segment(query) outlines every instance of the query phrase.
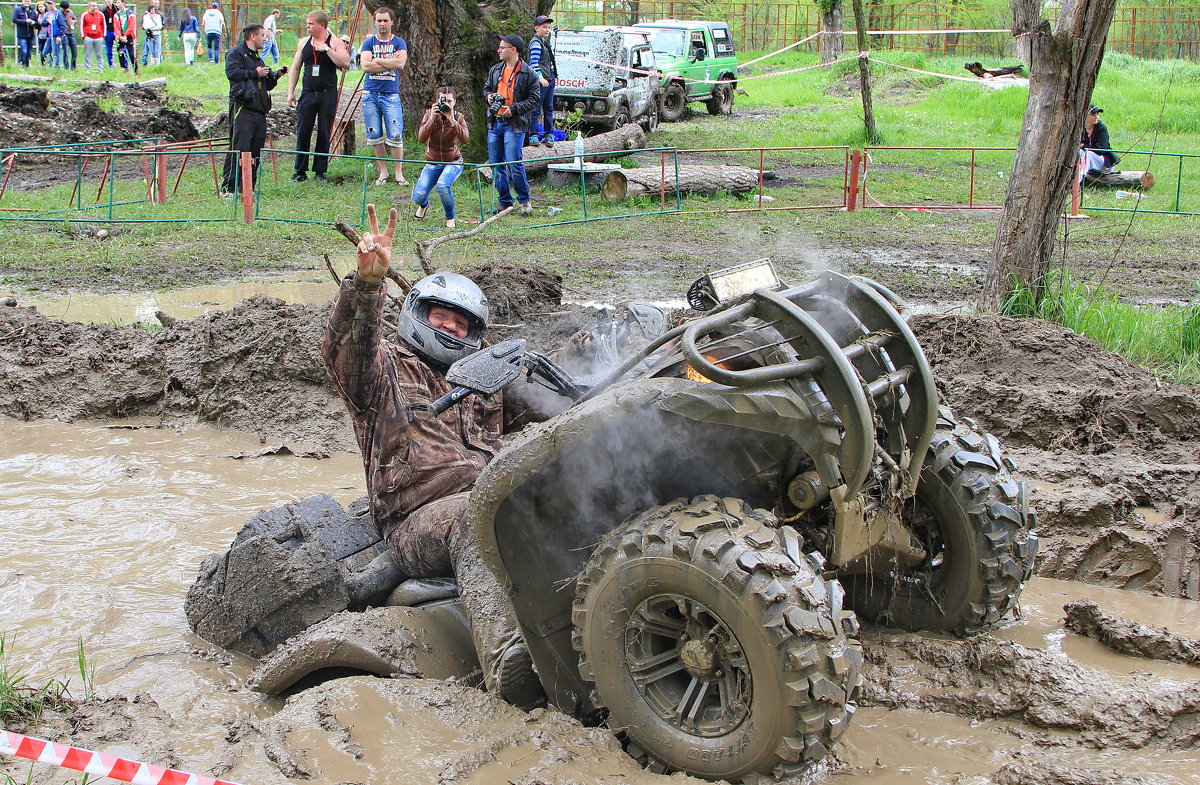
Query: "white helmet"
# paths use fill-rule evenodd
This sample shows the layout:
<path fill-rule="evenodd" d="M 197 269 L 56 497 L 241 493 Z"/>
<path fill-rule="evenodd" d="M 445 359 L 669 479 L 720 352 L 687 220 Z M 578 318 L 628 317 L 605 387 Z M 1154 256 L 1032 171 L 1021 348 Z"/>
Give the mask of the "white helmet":
<path fill-rule="evenodd" d="M 412 287 L 402 306 L 398 324 L 400 338 L 409 348 L 436 366 L 446 368 L 458 360 L 480 349 L 488 317 L 487 298 L 473 281 L 459 274 L 447 272 L 439 272 L 421 279 Z M 432 306 L 448 307 L 467 316 L 469 324 L 468 335 L 464 340 L 431 327 L 428 318 Z"/>

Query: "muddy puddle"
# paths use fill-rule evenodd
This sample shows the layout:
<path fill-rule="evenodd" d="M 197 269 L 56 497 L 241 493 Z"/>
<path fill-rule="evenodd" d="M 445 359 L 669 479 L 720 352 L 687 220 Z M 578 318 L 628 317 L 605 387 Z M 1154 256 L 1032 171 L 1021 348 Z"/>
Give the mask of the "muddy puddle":
<path fill-rule="evenodd" d="M 37 679 L 72 676 L 79 639 L 96 670 L 96 691 L 104 700 L 69 735 L 78 745 L 244 783 L 437 782 L 479 783 L 666 782 L 637 768 L 603 729 L 587 729 L 554 711 L 527 715 L 476 690 L 448 683 L 356 677 L 309 689 L 284 703 L 251 694 L 241 686 L 254 661 L 221 651 L 190 634 L 182 610 L 182 599 L 203 556 L 224 549 L 243 522 L 259 510 L 322 491 L 345 503 L 362 493 L 362 464 L 353 453 L 335 452 L 325 459 L 259 454 L 276 445 L 247 434 L 198 428 L 179 433 L 124 420 L 117 425 L 0 421 L 0 628 L 12 642 L 12 663 Z M 1200 744 L 1103 745 L 1058 727 L 1033 727 L 1016 716 L 905 707 L 903 695 L 950 693 L 955 687 L 928 683 L 917 659 L 905 660 L 915 646 L 927 645 L 958 651 L 976 644 L 871 631 L 865 641 L 878 678 L 886 677 L 893 707 L 863 706 L 830 762 L 813 777 L 816 782 L 941 783 L 1035 782 L 1194 783 L 1200 770 Z M 1109 612 L 1200 639 L 1200 603 L 1049 579 L 1033 579 L 1022 598 L 1023 620 L 998 631 L 976 647 L 985 661 L 990 651 L 1019 650 L 1022 658 L 1086 681 L 1163 693 L 1196 691 L 1200 668 L 1117 655 L 1093 640 L 1065 632 L 1061 624 L 1064 603 L 1088 596 Z M 35 763 L 33 782 L 66 782 L 65 776 Z M 30 765 L 8 761 L 0 769 L 24 782 Z M 1196 711 L 1176 717 L 1179 723 L 1196 723 Z M 1018 698 L 1025 687 L 1017 679 L 1009 688 Z M 1065 772 L 1090 772 L 1074 780 L 1058 776 Z"/>
<path fill-rule="evenodd" d="M 159 310 L 177 319 L 186 320 L 218 310 L 228 309 L 244 299 L 259 295 L 275 297 L 289 304 L 324 304 L 337 293 L 328 271 L 295 271 L 276 276 L 251 277 L 219 284 L 187 287 L 163 292 L 145 291 L 100 294 L 88 292 L 70 293 L 65 295 L 27 294 L 16 296 L 21 305 L 34 306 L 46 316 L 71 322 L 123 325 L 160 325 L 155 315 Z"/>

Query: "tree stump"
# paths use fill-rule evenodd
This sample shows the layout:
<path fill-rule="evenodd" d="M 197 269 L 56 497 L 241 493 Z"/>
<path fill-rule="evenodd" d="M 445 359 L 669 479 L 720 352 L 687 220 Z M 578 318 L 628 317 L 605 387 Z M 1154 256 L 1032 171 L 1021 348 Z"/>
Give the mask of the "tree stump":
<path fill-rule="evenodd" d="M 735 194 L 756 191 L 759 184 L 759 170 L 739 165 L 689 165 L 679 165 L 679 189 L 682 194 L 712 195 L 722 191 Z M 664 172 L 659 165 L 613 172 L 605 182 L 601 192 L 605 199 L 622 200 L 645 195 L 654 195 L 664 191 L 669 196 L 673 196 L 676 189 L 675 166 L 669 163 Z"/>

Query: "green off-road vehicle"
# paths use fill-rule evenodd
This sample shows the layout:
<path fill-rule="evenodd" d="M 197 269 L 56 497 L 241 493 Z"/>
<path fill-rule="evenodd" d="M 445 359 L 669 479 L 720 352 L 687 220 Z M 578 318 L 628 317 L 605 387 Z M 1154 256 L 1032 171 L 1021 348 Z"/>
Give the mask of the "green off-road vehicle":
<path fill-rule="evenodd" d="M 737 58 L 728 23 L 712 21 L 688 21 L 665 19 L 633 25 L 633 29 L 648 32 L 658 66 L 663 75 L 660 87 L 660 118 L 672 122 L 681 118 L 689 101 L 704 101 L 711 115 L 731 114 L 737 82 Z"/>
<path fill-rule="evenodd" d="M 708 274 L 694 284 L 687 298 L 698 314 L 671 329 L 645 305 L 592 331 L 600 364 L 569 371 L 512 339 L 458 361 L 446 375 L 456 389 L 437 401 L 413 403 L 412 417 L 440 416 L 469 392 L 487 396 L 511 384 L 540 383 L 576 402 L 563 413 L 518 434 L 484 470 L 470 498 L 470 524 L 485 561 L 506 589 L 551 705 L 588 723 L 605 722 L 625 739 L 627 752 L 654 769 L 747 783 L 800 772 L 825 756 L 851 722 L 863 677 L 858 621 L 966 635 L 997 624 L 1015 605 L 1033 564 L 1037 541 L 1026 491 L 995 439 L 939 407 L 932 373 L 895 295 L 874 282 L 827 272 L 797 287 L 780 284 L 768 262 Z M 226 555 L 207 558 L 187 600 L 188 619 L 203 638 L 264 658 L 250 679 L 253 688 L 276 694 L 328 667 L 410 677 L 479 679 L 479 668 L 453 582 L 400 580 L 361 503 L 347 512 L 326 495 L 262 514 L 246 525 Z"/>

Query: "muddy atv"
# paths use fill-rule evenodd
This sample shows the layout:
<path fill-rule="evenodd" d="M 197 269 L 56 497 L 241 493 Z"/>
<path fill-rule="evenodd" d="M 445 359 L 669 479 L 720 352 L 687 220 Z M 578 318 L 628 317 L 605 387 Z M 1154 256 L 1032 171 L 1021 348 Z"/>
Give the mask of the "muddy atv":
<path fill-rule="evenodd" d="M 892 626 L 969 635 L 998 623 L 1015 605 L 1036 553 L 1035 517 L 996 440 L 940 409 L 928 364 L 893 293 L 869 281 L 828 273 L 800 286 L 783 287 L 766 261 L 704 276 L 689 292 L 689 303 L 703 313 L 652 339 L 620 363 L 590 376 L 573 375 L 517 342 L 504 342 L 456 364 L 447 377 L 461 389 L 416 414 L 429 416 L 469 390 L 486 394 L 511 383 L 539 382 L 577 401 L 568 411 L 519 435 L 487 466 L 471 496 L 471 525 L 491 569 L 506 587 L 550 704 L 587 722 L 606 722 L 624 737 L 629 753 L 656 770 L 743 781 L 795 773 L 823 758 L 848 726 L 862 679 L 857 617 Z M 478 672 L 452 584 L 406 581 L 387 596 L 397 577 L 361 510 L 345 511 L 326 497 L 316 526 L 302 504 L 259 516 L 256 533 L 244 530 L 227 555 L 207 559 L 187 604 L 195 630 L 212 641 L 266 657 L 252 678 L 257 688 L 278 693 L 326 668 L 478 679 Z M 289 554 L 324 570 L 322 579 L 305 580 Z M 338 613 L 310 627 L 314 615 L 378 604 L 363 613 Z M 254 578 L 268 561 L 276 573 L 260 581 Z"/>

